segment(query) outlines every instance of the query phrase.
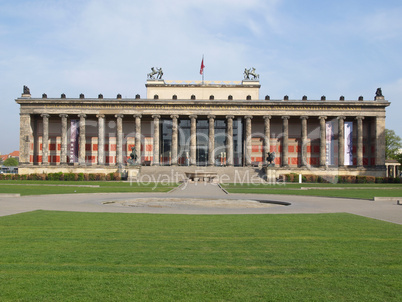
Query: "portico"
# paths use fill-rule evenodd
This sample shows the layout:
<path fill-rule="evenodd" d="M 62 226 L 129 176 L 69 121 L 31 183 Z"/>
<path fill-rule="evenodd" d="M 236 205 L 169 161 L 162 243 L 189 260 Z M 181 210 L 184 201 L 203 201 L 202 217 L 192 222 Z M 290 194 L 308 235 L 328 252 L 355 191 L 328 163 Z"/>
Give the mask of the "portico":
<path fill-rule="evenodd" d="M 110 98 L 86 98 L 82 95 L 78 98 L 49 98 L 45 95 L 40 98 L 34 98 L 29 94 L 24 94 L 15 101 L 20 105 L 20 155 L 21 169 L 33 170 L 46 167 L 75 168 L 96 170 L 117 168 L 126 166 L 132 146 L 136 149 L 138 165 L 201 166 L 232 166 L 236 167 L 261 165 L 266 164 L 267 152 L 276 152 L 275 165 L 277 169 L 310 173 L 312 169 L 326 171 L 332 168 L 341 169 L 343 174 L 354 174 L 383 176 L 385 172 L 385 108 L 390 104 L 380 95 L 371 100 L 344 100 L 341 96 L 340 100 L 307 100 L 306 96 L 299 100 L 291 100 L 286 96 L 282 99 L 272 100 L 267 95 L 264 100 L 258 98 L 260 85 L 258 81 L 203 83 L 194 82 L 176 83 L 159 80 L 148 80 L 146 85 L 148 97 L 144 99 L 137 95 L 134 99 Z"/>

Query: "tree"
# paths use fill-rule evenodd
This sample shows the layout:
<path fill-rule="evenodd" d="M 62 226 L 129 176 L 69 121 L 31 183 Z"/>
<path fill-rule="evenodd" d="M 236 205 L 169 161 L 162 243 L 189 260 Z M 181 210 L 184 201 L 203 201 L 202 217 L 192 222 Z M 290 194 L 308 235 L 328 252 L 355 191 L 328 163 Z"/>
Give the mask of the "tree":
<path fill-rule="evenodd" d="M 394 159 L 398 160 L 402 156 L 399 156 L 400 152 L 400 149 L 402 149 L 402 143 L 401 139 L 393 130 L 385 129 L 386 152 L 386 159 Z"/>
<path fill-rule="evenodd" d="M 15 158 L 10 157 L 6 159 L 3 163 L 4 166 L 18 166 L 18 164 L 19 164 L 17 159 Z"/>

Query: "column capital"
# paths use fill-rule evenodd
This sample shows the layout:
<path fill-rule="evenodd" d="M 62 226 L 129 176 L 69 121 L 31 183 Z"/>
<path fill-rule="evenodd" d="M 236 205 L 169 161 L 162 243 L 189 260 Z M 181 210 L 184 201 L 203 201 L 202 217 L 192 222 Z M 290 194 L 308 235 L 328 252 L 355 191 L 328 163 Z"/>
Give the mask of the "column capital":
<path fill-rule="evenodd" d="M 197 115 L 189 115 L 190 119 L 197 119 Z"/>
<path fill-rule="evenodd" d="M 234 116 L 232 115 L 228 115 L 227 114 L 226 119 L 234 119 Z"/>
<path fill-rule="evenodd" d="M 67 118 L 68 116 L 68 114 L 59 114 L 59 117 L 63 118 Z"/>
<path fill-rule="evenodd" d="M 51 115 L 45 113 L 40 115 L 40 116 L 44 118 L 49 118 L 50 116 Z"/>
<path fill-rule="evenodd" d="M 283 121 L 284 120 L 286 120 L 290 119 L 290 116 L 282 116 Z"/>
<path fill-rule="evenodd" d="M 179 117 L 179 115 L 171 115 L 170 117 L 173 119 L 178 119 Z"/>
<path fill-rule="evenodd" d="M 269 120 L 273 117 L 270 115 L 266 115 L 262 117 L 264 118 L 264 120 L 270 119 Z"/>
<path fill-rule="evenodd" d="M 243 117 L 246 119 L 251 119 L 254 117 L 250 115 L 247 115 Z"/>
<path fill-rule="evenodd" d="M 362 120 L 366 117 L 362 116 L 358 116 L 354 118 L 357 120 Z"/>
<path fill-rule="evenodd" d="M 156 114 L 151 116 L 153 117 L 151 118 L 156 119 L 160 119 L 161 116 Z"/>
<path fill-rule="evenodd" d="M 78 117 L 82 118 L 86 118 L 86 114 L 78 114 Z"/>
<path fill-rule="evenodd" d="M 142 115 L 140 114 L 136 114 L 132 116 L 135 118 L 142 118 Z"/>
<path fill-rule="evenodd" d="M 318 119 L 322 120 L 326 120 L 327 118 L 327 116 L 319 116 Z"/>
<path fill-rule="evenodd" d="M 105 115 L 103 114 L 99 114 L 95 116 L 98 118 L 105 118 Z"/>
<path fill-rule="evenodd" d="M 114 116 L 117 118 L 122 118 L 125 116 L 122 114 L 118 114 Z"/>
<path fill-rule="evenodd" d="M 340 120 L 344 120 L 347 118 L 344 116 L 338 116 L 337 119 Z"/>
<path fill-rule="evenodd" d="M 300 119 L 305 120 L 306 120 L 310 117 L 306 116 L 300 116 Z"/>
<path fill-rule="evenodd" d="M 208 115 L 207 118 L 210 119 L 214 119 L 217 117 L 214 115 Z"/>

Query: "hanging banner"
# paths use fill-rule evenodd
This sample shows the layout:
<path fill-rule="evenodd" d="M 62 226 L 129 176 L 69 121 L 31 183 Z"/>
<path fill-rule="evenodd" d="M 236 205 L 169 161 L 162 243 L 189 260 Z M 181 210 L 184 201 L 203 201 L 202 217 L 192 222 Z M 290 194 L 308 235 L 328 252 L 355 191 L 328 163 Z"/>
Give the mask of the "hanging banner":
<path fill-rule="evenodd" d="M 78 162 L 78 150 L 79 130 L 79 120 L 71 120 L 70 137 L 70 152 L 69 161 L 70 163 L 74 163 Z"/>
<path fill-rule="evenodd" d="M 345 122 L 344 125 L 344 165 L 353 165 L 353 122 Z"/>
<path fill-rule="evenodd" d="M 327 122 L 326 123 L 326 165 L 334 165 L 334 157 L 335 149 L 334 151 L 335 146 L 334 139 L 334 128 L 333 121 L 329 121 Z"/>

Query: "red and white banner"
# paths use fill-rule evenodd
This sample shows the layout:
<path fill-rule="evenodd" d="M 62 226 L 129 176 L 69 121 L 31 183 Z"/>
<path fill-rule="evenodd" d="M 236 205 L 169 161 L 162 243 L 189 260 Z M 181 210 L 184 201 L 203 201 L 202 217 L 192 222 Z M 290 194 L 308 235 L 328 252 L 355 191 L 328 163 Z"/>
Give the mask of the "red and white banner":
<path fill-rule="evenodd" d="M 344 165 L 353 165 L 353 122 L 345 122 L 344 125 Z"/>
<path fill-rule="evenodd" d="M 78 150 L 79 130 L 79 120 L 71 120 L 70 137 L 70 152 L 69 161 L 70 163 L 74 163 L 78 162 Z"/>
<path fill-rule="evenodd" d="M 334 128 L 333 121 L 330 121 L 326 122 L 326 164 L 329 165 L 334 165 L 334 149 L 335 145 L 334 140 Z"/>

